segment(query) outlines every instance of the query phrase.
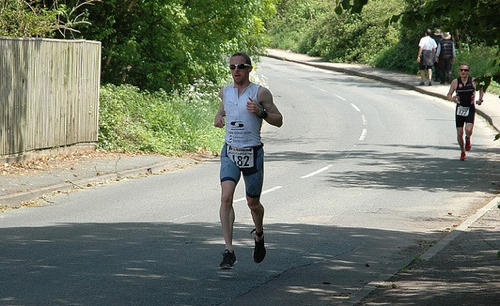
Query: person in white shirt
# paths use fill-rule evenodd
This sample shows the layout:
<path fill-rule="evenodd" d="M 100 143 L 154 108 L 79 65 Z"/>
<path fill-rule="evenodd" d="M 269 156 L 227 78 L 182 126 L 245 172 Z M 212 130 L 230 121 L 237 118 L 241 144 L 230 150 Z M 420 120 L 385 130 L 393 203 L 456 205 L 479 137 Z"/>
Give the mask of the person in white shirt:
<path fill-rule="evenodd" d="M 435 54 L 437 49 L 437 45 L 435 41 L 431 36 L 431 30 L 427 29 L 424 33 L 425 36 L 420 39 L 419 45 L 419 49 L 418 53 L 417 62 L 419 62 L 420 75 L 421 79 L 420 85 L 425 85 L 425 70 L 429 71 L 428 72 L 428 85 L 432 87 L 432 70 L 435 60 Z"/>

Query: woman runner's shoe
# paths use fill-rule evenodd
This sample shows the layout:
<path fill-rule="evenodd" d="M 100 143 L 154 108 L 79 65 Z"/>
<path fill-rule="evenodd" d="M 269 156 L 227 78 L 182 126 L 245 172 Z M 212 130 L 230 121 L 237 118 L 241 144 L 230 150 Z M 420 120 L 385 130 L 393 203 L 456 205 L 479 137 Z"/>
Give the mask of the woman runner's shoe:
<path fill-rule="evenodd" d="M 260 241 L 255 240 L 255 247 L 253 252 L 253 256 L 254 262 L 259 263 L 263 261 L 266 255 L 266 251 L 265 247 L 264 242 L 263 232 L 259 233 L 254 229 L 250 232 L 255 234 L 257 237 L 261 237 Z"/>
<path fill-rule="evenodd" d="M 219 269 L 232 269 L 234 265 L 235 265 L 237 261 L 234 252 L 235 251 L 231 252 L 229 250 L 225 250 L 223 253 L 223 259 L 219 266 Z"/>
<path fill-rule="evenodd" d="M 466 157 L 466 153 L 464 152 L 462 152 L 460 158 L 461 161 L 465 161 Z"/>

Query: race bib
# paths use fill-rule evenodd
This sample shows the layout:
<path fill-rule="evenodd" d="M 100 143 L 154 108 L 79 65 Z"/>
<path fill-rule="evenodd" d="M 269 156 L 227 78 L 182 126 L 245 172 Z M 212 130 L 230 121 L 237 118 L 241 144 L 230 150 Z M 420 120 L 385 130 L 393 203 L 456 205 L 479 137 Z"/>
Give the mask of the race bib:
<path fill-rule="evenodd" d="M 457 113 L 455 113 L 459 116 L 467 117 L 469 115 L 470 107 L 466 107 L 462 106 L 459 105 L 457 108 Z"/>
<path fill-rule="evenodd" d="M 230 159 L 240 168 L 252 168 L 254 165 L 254 149 L 252 148 L 238 148 L 232 147 L 228 145 L 227 148 L 227 154 Z"/>

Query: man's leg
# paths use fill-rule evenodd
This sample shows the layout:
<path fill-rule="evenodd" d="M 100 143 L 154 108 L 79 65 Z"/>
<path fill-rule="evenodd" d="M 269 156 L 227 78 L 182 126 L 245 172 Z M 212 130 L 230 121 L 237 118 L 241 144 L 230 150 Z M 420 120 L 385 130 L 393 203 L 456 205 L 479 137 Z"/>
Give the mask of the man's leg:
<path fill-rule="evenodd" d="M 465 149 L 466 151 L 470 151 L 471 150 L 471 146 L 470 137 L 472 136 L 473 132 L 473 128 L 474 124 L 469 122 L 466 124 L 465 133 Z"/>
<path fill-rule="evenodd" d="M 452 75 L 451 71 L 452 67 L 452 63 L 451 60 L 446 60 L 445 63 L 445 79 L 444 81 L 448 83 L 451 83 L 452 79 Z"/>
<path fill-rule="evenodd" d="M 263 231 L 263 226 L 264 208 L 260 202 L 260 198 L 252 198 L 247 196 L 247 202 L 249 209 L 250 207 L 252 217 L 255 227 L 257 233 L 262 233 Z M 259 241 L 263 238 L 261 237 L 256 236 L 256 241 Z"/>
<path fill-rule="evenodd" d="M 439 68 L 439 76 L 440 84 L 445 84 L 446 78 L 446 60 L 442 59 L 438 64 Z"/>
<path fill-rule="evenodd" d="M 255 228 L 251 233 L 255 232 L 254 240 L 255 238 L 255 245 L 253 253 L 253 258 L 256 263 L 259 263 L 263 261 L 266 255 L 266 251 L 264 239 L 263 225 L 264 209 L 259 200 L 259 198 L 252 198 L 247 196 L 248 205 L 251 210 L 252 217 L 254 222 Z"/>
<path fill-rule="evenodd" d="M 457 127 L 457 138 L 461 151 L 460 159 L 461 161 L 465 161 L 466 157 L 464 141 L 464 131 L 463 127 Z"/>
<path fill-rule="evenodd" d="M 466 137 L 471 137 L 473 133 L 473 130 L 474 124 L 469 122 L 467 123 L 466 124 L 465 133 Z"/>
<path fill-rule="evenodd" d="M 421 84 L 422 83 L 426 82 L 425 81 L 425 71 L 424 69 L 420 69 Z"/>
<path fill-rule="evenodd" d="M 435 73 L 435 78 L 434 80 L 435 82 L 442 81 L 441 78 L 441 67 L 439 63 L 440 62 L 436 62 L 434 63 Z"/>
<path fill-rule="evenodd" d="M 428 79 L 430 85 L 432 82 L 432 67 L 428 69 Z"/>
<path fill-rule="evenodd" d="M 264 176 L 264 152 L 262 148 L 256 152 L 255 167 L 256 172 L 248 173 L 244 177 L 246 189 L 246 194 L 247 204 L 251 211 L 252 218 L 255 226 L 255 237 L 255 246 L 253 254 L 253 258 L 256 263 L 259 263 L 263 261 L 266 255 L 266 251 L 264 243 L 263 224 L 264 212 L 264 208 L 260 202 L 260 196 L 262 191 Z"/>
<path fill-rule="evenodd" d="M 228 180 L 221 183 L 222 194 L 221 199 L 220 214 L 220 218 L 222 229 L 223 236 L 225 243 L 226 249 L 232 252 L 233 250 L 232 239 L 233 241 L 233 227 L 235 219 L 235 215 L 233 206 L 233 202 L 234 192 L 236 187 L 236 183 L 232 181 Z"/>
<path fill-rule="evenodd" d="M 462 127 L 458 127 L 457 130 L 457 138 L 461 151 L 461 152 L 465 152 L 464 141 L 464 128 Z"/>

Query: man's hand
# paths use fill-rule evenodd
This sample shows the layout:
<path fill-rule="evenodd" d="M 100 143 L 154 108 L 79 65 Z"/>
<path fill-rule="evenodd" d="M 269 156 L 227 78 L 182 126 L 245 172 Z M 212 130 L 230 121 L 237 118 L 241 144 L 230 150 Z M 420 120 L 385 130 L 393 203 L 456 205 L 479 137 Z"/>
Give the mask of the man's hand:
<path fill-rule="evenodd" d="M 261 106 L 255 101 L 250 98 L 249 98 L 247 102 L 247 103 L 246 107 L 248 112 L 252 113 L 258 116 L 260 116 L 261 110 Z"/>
<path fill-rule="evenodd" d="M 223 116 L 219 114 L 218 113 L 215 117 L 214 122 L 214 126 L 219 128 L 223 128 L 225 125 L 225 121 Z"/>

